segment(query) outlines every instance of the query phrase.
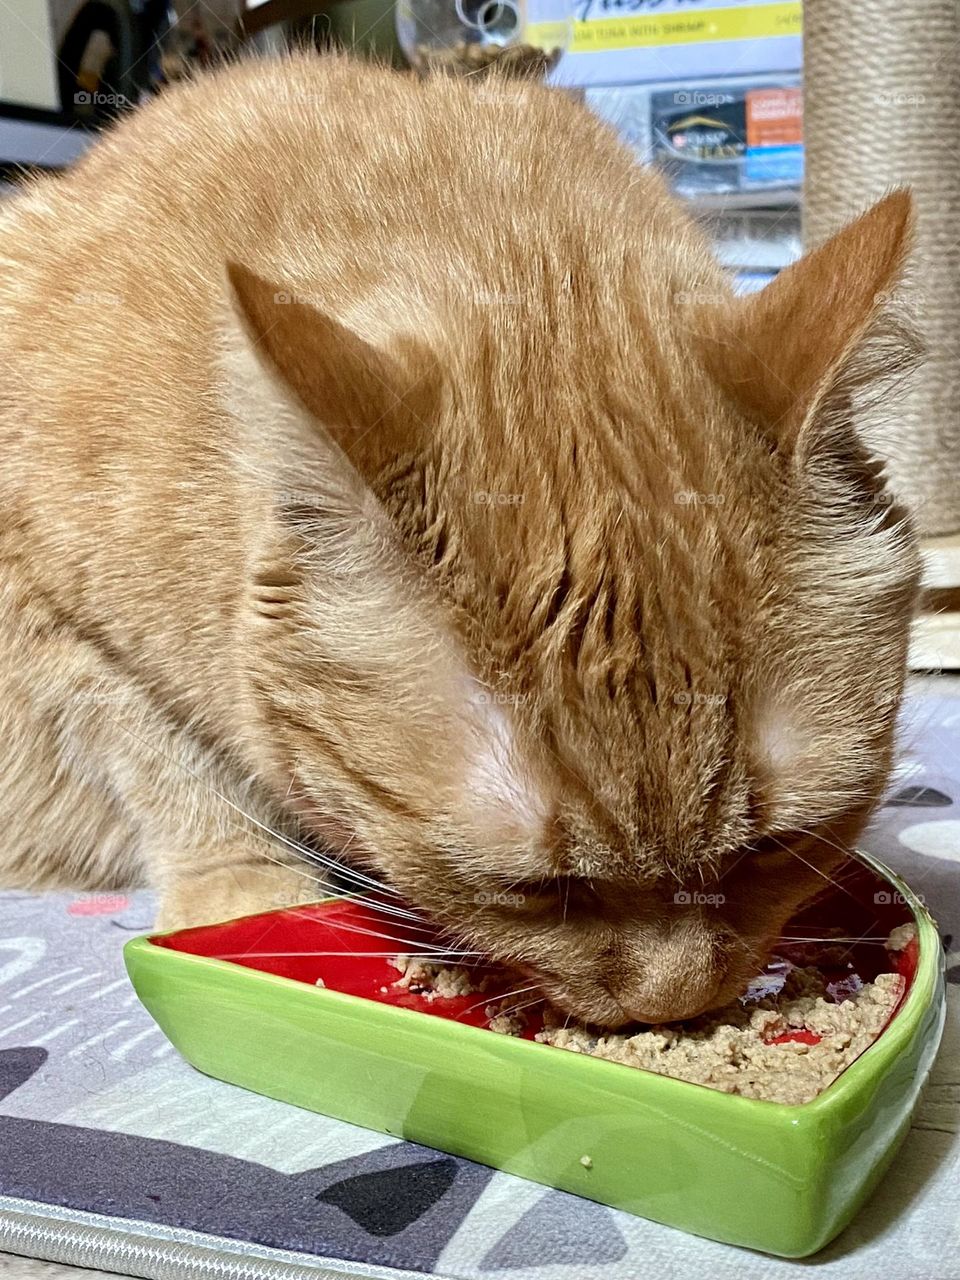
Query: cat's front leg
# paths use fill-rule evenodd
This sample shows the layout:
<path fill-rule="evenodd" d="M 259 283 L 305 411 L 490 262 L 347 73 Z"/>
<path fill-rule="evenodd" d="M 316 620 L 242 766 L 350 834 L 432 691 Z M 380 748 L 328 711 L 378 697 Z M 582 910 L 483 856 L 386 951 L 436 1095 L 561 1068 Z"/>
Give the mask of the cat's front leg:
<path fill-rule="evenodd" d="M 263 851 L 241 839 L 218 847 L 158 857 L 160 902 L 156 923 L 157 929 L 166 930 L 220 921 L 317 900 L 328 895 L 330 891 L 320 876 L 306 865 L 279 865 L 267 860 Z"/>
<path fill-rule="evenodd" d="M 48 606 L 42 592 L 7 567 L 0 566 L 0 879 L 0 887 L 29 889 L 116 889 L 147 884 L 159 890 L 161 928 L 209 922 L 323 897 L 327 891 L 314 862 L 300 858 L 295 821 L 246 768 L 236 768 L 234 743 L 200 742 L 190 721 L 158 703 L 148 684 Z M 0 529 L 0 554 L 6 549 Z"/>

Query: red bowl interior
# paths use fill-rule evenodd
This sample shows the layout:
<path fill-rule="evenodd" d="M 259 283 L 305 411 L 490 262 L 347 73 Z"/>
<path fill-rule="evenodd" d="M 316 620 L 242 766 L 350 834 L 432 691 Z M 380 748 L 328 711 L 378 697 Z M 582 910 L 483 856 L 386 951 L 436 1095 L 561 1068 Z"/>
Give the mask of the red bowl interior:
<path fill-rule="evenodd" d="M 430 959 L 429 947 L 440 945 L 437 934 L 364 904 L 347 899 L 281 910 L 152 938 L 153 943 L 176 950 L 229 961 L 315 986 L 320 979 L 324 987 L 379 1002 L 485 1027 L 489 1020 L 484 1011 L 487 1005 L 518 985 L 517 981 L 486 967 L 475 968 L 488 982 L 483 992 L 453 998 L 427 997 L 395 984 L 402 976 L 390 959 L 400 953 Z M 533 1019 L 527 1033 L 531 1037 L 542 1026 Z"/>
<path fill-rule="evenodd" d="M 154 945 L 226 961 L 300 981 L 372 1000 L 482 1027 L 487 1026 L 486 1006 L 517 986 L 517 980 L 492 969 L 476 968 L 488 980 L 484 992 L 451 998 L 428 997 L 395 985 L 400 975 L 389 959 L 398 954 L 429 956 L 430 945 L 443 945 L 438 935 L 372 906 L 346 899 L 313 905 L 289 908 L 151 938 Z M 902 952 L 888 953 L 882 944 L 893 928 L 912 919 L 910 908 L 886 880 L 855 858 L 849 858 L 836 875 L 834 883 L 795 916 L 784 932 L 798 941 L 783 943 L 765 970 L 773 977 L 788 963 L 814 965 L 824 945 L 800 940 L 823 937 L 835 929 L 858 941 L 847 944 L 843 964 L 819 965 L 828 982 L 843 982 L 855 976 L 865 982 L 892 968 L 903 975 L 908 990 L 918 962 L 916 941 Z M 537 1008 L 529 1008 L 524 1036 L 531 1039 L 543 1026 Z M 810 1032 L 791 1032 L 777 1040 L 804 1039 L 813 1044 Z"/>

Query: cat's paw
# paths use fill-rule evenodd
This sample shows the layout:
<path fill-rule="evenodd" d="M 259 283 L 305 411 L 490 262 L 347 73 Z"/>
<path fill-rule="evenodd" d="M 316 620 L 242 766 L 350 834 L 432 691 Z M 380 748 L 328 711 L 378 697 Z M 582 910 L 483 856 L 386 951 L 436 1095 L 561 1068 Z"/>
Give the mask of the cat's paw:
<path fill-rule="evenodd" d="M 316 901 L 329 895 L 330 889 L 308 866 L 286 868 L 265 863 L 261 866 L 218 867 L 214 870 L 181 873 L 161 890 L 160 904 L 155 927 L 159 930 L 170 930 L 212 923 Z"/>

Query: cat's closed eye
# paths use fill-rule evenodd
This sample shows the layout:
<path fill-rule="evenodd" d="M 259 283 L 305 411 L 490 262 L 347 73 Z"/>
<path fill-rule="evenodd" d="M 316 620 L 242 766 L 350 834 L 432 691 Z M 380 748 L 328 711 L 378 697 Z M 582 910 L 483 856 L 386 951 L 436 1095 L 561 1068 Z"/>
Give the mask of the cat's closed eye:
<path fill-rule="evenodd" d="M 493 887 L 484 892 L 483 897 L 489 905 L 502 907 L 516 912 L 533 914 L 554 912 L 564 915 L 568 913 L 600 913 L 603 908 L 602 896 L 593 882 L 573 875 L 561 875 L 514 881 L 502 887 Z"/>

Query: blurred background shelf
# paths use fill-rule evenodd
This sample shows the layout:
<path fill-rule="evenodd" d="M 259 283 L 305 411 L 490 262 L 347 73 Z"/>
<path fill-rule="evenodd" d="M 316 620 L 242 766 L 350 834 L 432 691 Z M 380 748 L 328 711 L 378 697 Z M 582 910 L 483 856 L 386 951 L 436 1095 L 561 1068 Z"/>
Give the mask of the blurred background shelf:
<path fill-rule="evenodd" d="M 72 162 L 90 145 L 95 136 L 79 126 L 51 118 L 45 119 L 42 113 L 15 112 L 13 107 L 0 102 L 0 182 L 11 176 L 18 166 L 48 168 L 59 168 Z"/>
<path fill-rule="evenodd" d="M 778 209 L 799 211 L 801 204 L 799 189 L 794 188 L 764 192 L 740 192 L 708 194 L 687 197 L 689 205 L 697 214 L 709 214 Z"/>
<path fill-rule="evenodd" d="M 960 670 L 960 533 L 922 539 L 925 592 L 922 611 L 915 624 L 911 644 L 909 661 L 912 670 Z"/>
<path fill-rule="evenodd" d="M 960 533 L 946 535 L 924 539 L 922 545 L 922 550 L 924 565 L 924 581 L 927 588 L 941 590 L 960 589 Z"/>
<path fill-rule="evenodd" d="M 916 672 L 960 671 L 960 610 L 934 614 L 923 614 L 915 621 L 909 652 L 909 668 Z"/>

